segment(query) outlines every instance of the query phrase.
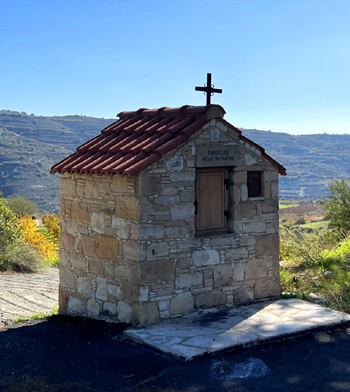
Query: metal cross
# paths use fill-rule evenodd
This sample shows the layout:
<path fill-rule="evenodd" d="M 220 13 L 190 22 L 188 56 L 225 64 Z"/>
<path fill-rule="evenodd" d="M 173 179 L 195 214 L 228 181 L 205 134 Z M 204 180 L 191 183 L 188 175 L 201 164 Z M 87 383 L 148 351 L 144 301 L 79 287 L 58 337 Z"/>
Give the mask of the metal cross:
<path fill-rule="evenodd" d="M 211 103 L 211 96 L 213 96 L 215 92 L 216 93 L 222 93 L 222 89 L 216 89 L 215 90 L 214 85 L 211 84 L 211 77 L 212 77 L 211 73 L 207 73 L 207 84 L 202 87 L 195 87 L 195 91 L 203 91 L 206 95 L 206 105 L 210 105 Z"/>

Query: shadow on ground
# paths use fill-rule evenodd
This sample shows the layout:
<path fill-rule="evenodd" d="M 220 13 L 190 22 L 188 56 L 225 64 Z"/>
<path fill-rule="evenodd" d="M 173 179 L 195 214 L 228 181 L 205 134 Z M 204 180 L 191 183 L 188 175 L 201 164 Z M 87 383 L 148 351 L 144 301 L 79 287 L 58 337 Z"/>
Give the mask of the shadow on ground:
<path fill-rule="evenodd" d="M 325 391 L 329 392 L 350 391 L 350 337 L 345 327 L 314 333 L 289 341 L 242 349 L 214 356 L 206 356 L 187 362 L 162 354 L 147 347 L 133 342 L 123 337 L 122 327 L 101 322 L 55 316 L 48 320 L 19 323 L 0 333 L 0 392 L 78 392 L 163 391 L 172 392 L 233 391 L 237 392 L 250 391 Z"/>

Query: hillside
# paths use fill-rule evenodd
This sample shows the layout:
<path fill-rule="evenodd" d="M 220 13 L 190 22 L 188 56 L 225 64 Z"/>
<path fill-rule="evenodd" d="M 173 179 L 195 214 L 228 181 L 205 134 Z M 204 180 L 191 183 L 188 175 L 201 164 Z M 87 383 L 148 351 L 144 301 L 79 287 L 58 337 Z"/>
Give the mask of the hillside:
<path fill-rule="evenodd" d="M 59 209 L 59 175 L 50 175 L 51 166 L 70 154 L 81 144 L 100 133 L 102 129 L 109 125 L 116 120 L 75 115 L 58 117 L 54 116 L 50 117 L 30 115 L 12 111 L 0 110 L 0 189 L 6 198 L 12 194 L 25 196 L 35 201 L 39 205 L 41 212 L 48 211 L 56 213 Z M 287 198 L 309 198 L 316 199 L 327 193 L 327 185 L 333 178 L 350 178 L 350 135 L 334 135 L 324 134 L 295 136 L 284 133 L 256 130 L 242 129 L 243 134 L 265 148 L 267 153 L 287 168 L 287 177 L 280 177 L 280 196 Z"/>
<path fill-rule="evenodd" d="M 116 120 L 110 119 L 103 119 L 81 116 L 48 117 L 29 115 L 23 113 L 1 110 L 0 115 L 0 190 L 5 197 L 12 195 L 23 195 L 36 202 L 40 208 L 40 212 L 59 212 L 59 176 L 50 174 L 51 166 L 72 153 L 80 144 L 96 135 L 104 128 Z"/>

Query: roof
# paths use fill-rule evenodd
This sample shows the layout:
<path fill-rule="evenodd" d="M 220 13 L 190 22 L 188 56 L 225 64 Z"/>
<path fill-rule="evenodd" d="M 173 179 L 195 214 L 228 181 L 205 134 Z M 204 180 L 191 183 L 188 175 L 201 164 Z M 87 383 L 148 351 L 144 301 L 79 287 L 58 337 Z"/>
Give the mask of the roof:
<path fill-rule="evenodd" d="M 163 107 L 159 109 L 148 109 L 142 108 L 136 111 L 118 113 L 119 120 L 102 130 L 101 134 L 81 145 L 74 153 L 52 167 L 51 174 L 57 173 L 102 174 L 110 175 L 117 174 L 133 176 L 160 160 L 164 155 L 188 141 L 190 137 L 212 119 L 217 118 L 223 119 L 225 112 L 221 105 L 194 106 L 186 105 L 179 108 L 173 108 Z M 252 143 L 261 151 L 264 156 L 278 167 L 280 174 L 285 175 L 287 170 L 266 154 L 264 149 L 241 135 L 241 131 L 235 128 L 241 138 Z M 231 128 L 233 126 L 225 121 Z"/>

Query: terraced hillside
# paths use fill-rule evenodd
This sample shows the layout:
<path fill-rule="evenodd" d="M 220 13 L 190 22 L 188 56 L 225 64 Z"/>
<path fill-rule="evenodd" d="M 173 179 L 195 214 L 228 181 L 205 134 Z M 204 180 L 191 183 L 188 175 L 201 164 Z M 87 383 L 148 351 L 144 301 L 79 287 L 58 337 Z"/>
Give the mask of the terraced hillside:
<path fill-rule="evenodd" d="M 40 208 L 40 212 L 59 212 L 59 176 L 50 174 L 51 166 L 72 153 L 76 147 L 97 134 L 105 127 L 116 120 L 110 119 L 102 119 L 80 116 L 51 117 L 33 116 L 22 113 L 6 111 L 0 111 L 0 190 L 5 197 L 12 195 L 23 195 L 36 202 Z"/>

